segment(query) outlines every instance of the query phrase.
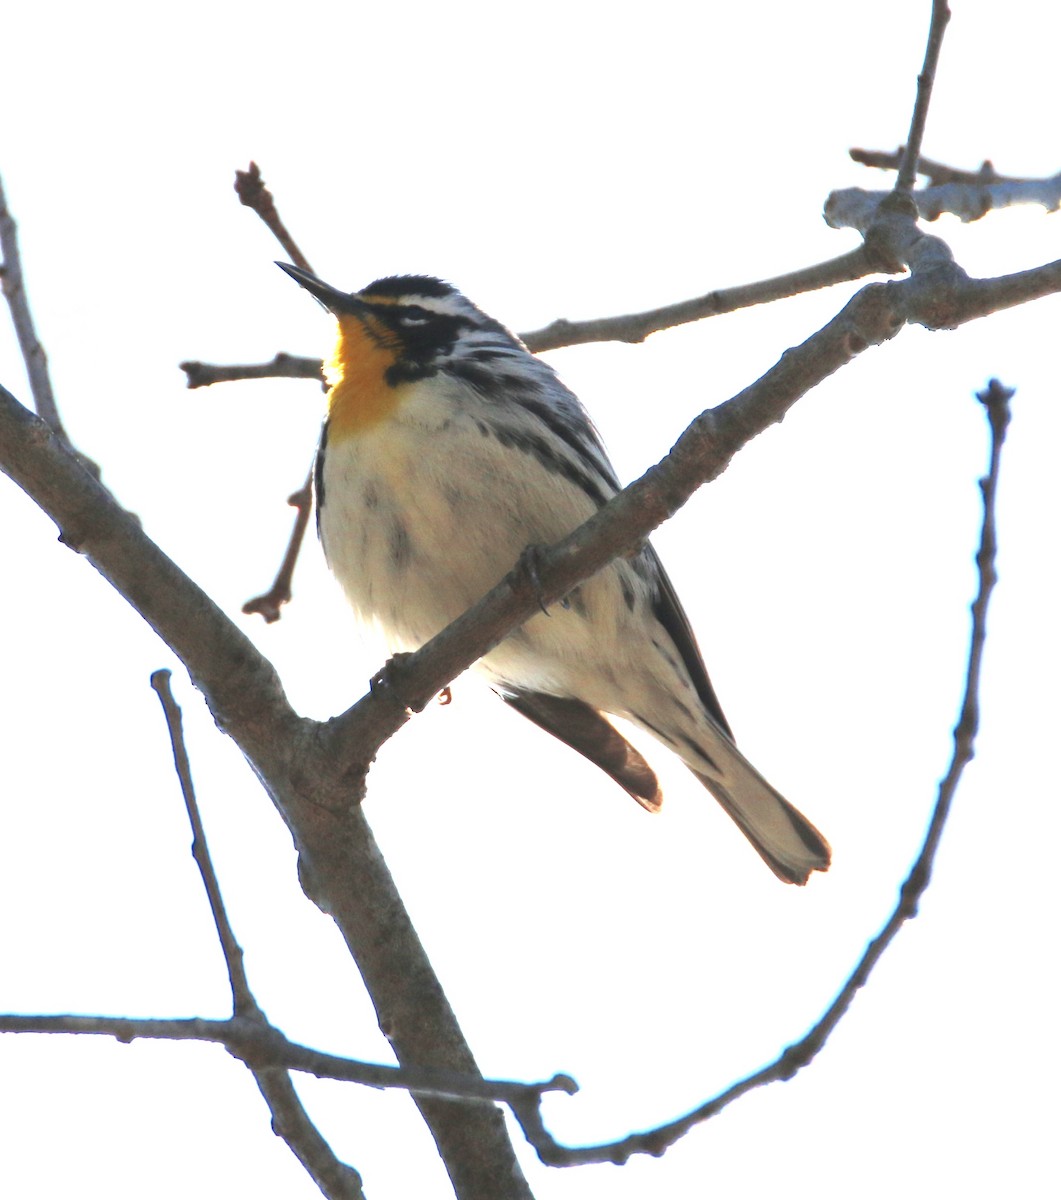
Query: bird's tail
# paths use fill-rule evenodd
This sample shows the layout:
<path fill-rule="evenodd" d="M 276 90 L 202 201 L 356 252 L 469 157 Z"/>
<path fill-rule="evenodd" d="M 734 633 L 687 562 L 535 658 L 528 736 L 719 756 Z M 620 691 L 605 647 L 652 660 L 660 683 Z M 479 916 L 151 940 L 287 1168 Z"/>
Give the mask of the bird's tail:
<path fill-rule="evenodd" d="M 713 740 L 709 759 L 718 769 L 717 773 L 703 772 L 690 765 L 690 770 L 711 793 L 745 835 L 766 863 L 782 881 L 804 885 L 813 871 L 826 871 L 830 865 L 831 851 L 829 844 L 816 827 L 766 781 L 731 741 L 721 736 Z"/>

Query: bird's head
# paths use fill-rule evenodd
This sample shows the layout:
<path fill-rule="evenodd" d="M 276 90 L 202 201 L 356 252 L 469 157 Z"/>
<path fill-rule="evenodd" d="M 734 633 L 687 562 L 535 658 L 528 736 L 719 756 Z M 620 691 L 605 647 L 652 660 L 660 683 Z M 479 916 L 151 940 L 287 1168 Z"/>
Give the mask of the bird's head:
<path fill-rule="evenodd" d="M 381 278 L 359 291 L 346 293 L 328 284 L 306 270 L 284 263 L 276 264 L 304 288 L 335 317 L 339 325 L 338 365 L 344 373 L 355 357 L 369 356 L 375 359 L 390 387 L 435 373 L 444 362 L 460 352 L 461 342 L 485 336 L 515 341 L 500 324 L 487 316 L 450 284 L 432 276 L 410 275 Z"/>

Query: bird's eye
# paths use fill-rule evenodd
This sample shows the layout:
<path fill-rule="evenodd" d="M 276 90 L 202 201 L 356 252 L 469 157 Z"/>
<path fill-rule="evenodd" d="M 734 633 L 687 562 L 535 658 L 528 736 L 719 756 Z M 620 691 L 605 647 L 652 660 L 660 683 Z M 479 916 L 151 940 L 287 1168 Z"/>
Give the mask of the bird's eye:
<path fill-rule="evenodd" d="M 402 324 L 408 326 L 418 326 L 426 324 L 430 318 L 430 313 L 425 309 L 416 305 L 405 307 L 399 314 L 399 319 Z"/>

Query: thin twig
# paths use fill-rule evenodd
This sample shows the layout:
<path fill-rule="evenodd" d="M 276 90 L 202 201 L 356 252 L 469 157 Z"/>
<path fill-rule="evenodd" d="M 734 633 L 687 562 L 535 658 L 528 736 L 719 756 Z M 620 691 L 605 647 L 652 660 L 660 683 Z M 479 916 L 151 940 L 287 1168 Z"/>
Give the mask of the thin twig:
<path fill-rule="evenodd" d="M 184 361 L 177 365 L 186 375 L 186 384 L 189 389 L 211 386 L 216 383 L 271 378 L 299 378 L 314 379 L 324 385 L 321 359 L 293 355 L 279 351 L 270 362 L 257 364 L 212 364 L 199 361 Z"/>
<path fill-rule="evenodd" d="M 357 1170 L 337 1157 L 326 1140 L 309 1117 L 286 1070 L 274 1068 L 253 1069 L 255 1081 L 271 1113 L 273 1130 L 290 1148 L 323 1195 L 330 1200 L 364 1200 L 361 1176 Z"/>
<path fill-rule="evenodd" d="M 1 180 L 0 182 L 0 253 L 2 260 L 0 267 L 0 284 L 10 307 L 14 327 L 29 379 L 35 410 L 52 428 L 65 444 L 70 445 L 58 412 L 48 370 L 46 353 L 37 336 L 24 285 L 16 224 L 7 204 Z"/>
<path fill-rule="evenodd" d="M 234 1015 L 264 1018 L 249 986 L 244 966 L 242 949 L 237 941 L 227 916 L 197 804 L 183 732 L 182 713 L 173 696 L 170 684 L 171 672 L 167 669 L 159 669 L 152 673 L 150 681 L 160 700 L 167 725 L 177 774 L 193 835 L 192 854 L 201 875 L 229 976 Z"/>
<path fill-rule="evenodd" d="M 313 467 L 302 487 L 288 498 L 288 504 L 296 508 L 296 517 L 283 560 L 272 585 L 268 592 L 247 601 L 242 608 L 243 613 L 248 615 L 259 613 L 268 624 L 280 619 L 282 606 L 291 600 L 293 592 L 293 577 L 295 568 L 313 508 Z"/>
<path fill-rule="evenodd" d="M 769 279 L 714 290 L 700 296 L 645 311 L 577 321 L 560 318 L 539 329 L 517 335 L 535 353 L 581 344 L 614 341 L 639 344 L 651 334 L 749 307 L 864 278 L 878 270 L 861 247 L 829 260 Z M 199 387 L 221 382 L 277 377 L 323 379 L 321 360 L 279 354 L 269 363 L 246 365 L 223 365 L 187 361 L 179 365 L 188 375 L 188 387 Z"/>
<path fill-rule="evenodd" d="M 46 353 L 37 335 L 28 300 L 23 275 L 16 223 L 8 207 L 1 179 L 0 181 L 0 286 L 8 303 L 19 346 L 25 365 L 36 412 L 49 425 L 64 444 L 74 449 L 60 418 L 49 373 Z M 99 478 L 99 468 L 84 456 L 80 456 L 83 462 Z"/>
<path fill-rule="evenodd" d="M 653 333 L 765 303 L 787 298 L 862 278 L 874 273 L 875 268 L 860 248 L 834 258 L 772 278 L 712 291 L 700 296 L 646 311 L 580 321 L 558 319 L 541 329 L 520 334 L 521 340 L 535 353 L 578 344 L 612 341 L 640 343 Z"/>
<path fill-rule="evenodd" d="M 951 15 L 947 0 L 933 0 L 932 13 L 923 67 L 918 77 L 917 92 L 906 146 L 895 184 L 895 191 L 909 194 L 913 189 L 916 177 L 916 170 L 926 127 L 928 112 L 944 34 Z"/>
<path fill-rule="evenodd" d="M 916 174 L 927 178 L 930 186 L 935 186 L 954 183 L 963 184 L 985 184 L 1030 182 L 1026 178 L 1002 175 L 996 171 L 992 162 L 986 159 L 974 170 L 953 167 L 922 155 L 917 160 Z M 900 146 L 894 151 L 881 151 L 853 148 L 849 150 L 850 159 L 861 165 L 882 170 L 899 170 L 906 156 L 906 146 Z"/>
<path fill-rule="evenodd" d="M 313 471 L 311 467 L 305 483 L 288 497 L 288 504 L 296 508 L 296 516 L 283 558 L 271 588 L 264 594 L 252 598 L 243 605 L 242 612 L 248 615 L 259 613 L 268 624 L 279 620 L 283 606 L 292 599 L 294 573 L 312 510 L 313 498 Z M 272 377 L 277 376 L 318 379 L 324 384 L 321 360 L 278 353 L 270 363 L 247 367 L 226 367 L 187 361 L 180 366 L 186 373 L 189 388 L 205 386 L 225 380 Z M 247 171 L 236 171 L 235 190 L 242 204 L 252 209 L 272 232 L 293 262 L 306 271 L 312 271 L 312 267 L 280 217 L 272 193 L 265 185 L 258 165 L 252 161 Z"/>
<path fill-rule="evenodd" d="M 312 273 L 312 268 L 279 216 L 272 194 L 265 185 L 258 165 L 252 161 L 247 171 L 236 171 L 235 190 L 242 204 L 254 210 L 277 239 L 296 266 Z"/>
<path fill-rule="evenodd" d="M 252 993 L 244 967 L 243 952 L 229 923 L 197 803 L 183 731 L 182 713 L 171 692 L 171 671 L 162 668 L 151 675 L 151 685 L 159 697 L 168 728 L 176 771 L 193 833 L 192 855 L 200 872 L 227 967 L 233 1003 L 233 1018 L 225 1024 L 230 1029 L 248 1029 L 270 1042 L 275 1032 Z M 286 1070 L 261 1065 L 252 1058 L 243 1056 L 270 1110 L 274 1132 L 284 1140 L 328 1200 L 363 1200 L 360 1174 L 338 1158 L 313 1124 L 301 1102 Z"/>
<path fill-rule="evenodd" d="M 201 1018 L 122 1018 L 97 1015 L 68 1015 L 0 1014 L 0 1033 L 23 1033 L 110 1036 L 127 1045 L 137 1039 L 164 1041 L 195 1041 L 224 1046 L 230 1054 L 254 1068 L 281 1068 L 341 1082 L 349 1082 L 381 1090 L 400 1090 L 447 1100 L 515 1104 L 536 1100 L 547 1093 L 577 1094 L 578 1086 L 570 1076 L 559 1074 L 546 1081 L 531 1083 L 478 1077 L 438 1068 L 385 1065 L 334 1055 L 292 1042 L 277 1027 L 243 1016 L 220 1020 Z"/>
<path fill-rule="evenodd" d="M 979 576 L 978 594 L 971 607 L 972 625 L 961 716 L 954 731 L 954 751 L 949 769 L 940 784 L 934 812 L 920 852 L 900 890 L 898 904 L 879 934 L 872 941 L 831 1005 L 811 1030 L 763 1069 L 753 1073 L 679 1119 L 613 1142 L 581 1147 L 562 1147 L 544 1127 L 540 1107 L 529 1098 L 512 1108 L 524 1132 L 544 1162 L 561 1167 L 598 1162 L 622 1163 L 638 1152 L 657 1156 L 697 1125 L 713 1117 L 744 1094 L 767 1084 L 789 1080 L 817 1056 L 903 925 L 917 914 L 919 902 L 929 883 L 938 846 L 965 766 L 972 760 L 978 724 L 978 700 L 989 600 L 997 579 L 995 561 L 997 549 L 995 510 L 1001 450 L 1009 417 L 1008 401 L 1014 393 L 993 380 L 977 397 L 987 408 L 991 433 L 989 472 L 980 482 L 983 501 L 983 517 L 979 549 L 976 558 Z"/>

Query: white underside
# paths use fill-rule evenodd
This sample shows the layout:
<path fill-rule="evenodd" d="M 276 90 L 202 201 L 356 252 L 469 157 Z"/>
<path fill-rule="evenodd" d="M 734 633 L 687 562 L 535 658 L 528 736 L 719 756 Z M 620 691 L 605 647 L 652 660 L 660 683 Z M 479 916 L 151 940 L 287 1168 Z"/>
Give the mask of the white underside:
<path fill-rule="evenodd" d="M 329 441 L 325 458 L 321 533 L 327 560 L 360 618 L 379 627 L 391 650 L 415 650 L 478 600 L 514 566 L 528 544 L 551 545 L 593 514 L 595 506 L 577 485 L 539 463 L 532 455 L 481 434 L 473 417 L 453 403 L 441 404 L 436 386 L 426 402 L 415 387 L 397 414 L 352 438 Z M 478 665 L 493 681 L 561 695 L 574 695 L 611 712 L 625 711 L 620 680 L 631 673 L 641 675 L 656 653 L 645 654 L 644 616 L 649 604 L 648 585 L 624 562 L 610 566 L 579 588 L 580 606 L 554 606 L 549 615 L 537 615 Z M 623 600 L 620 574 L 637 598 L 632 612 Z"/>

